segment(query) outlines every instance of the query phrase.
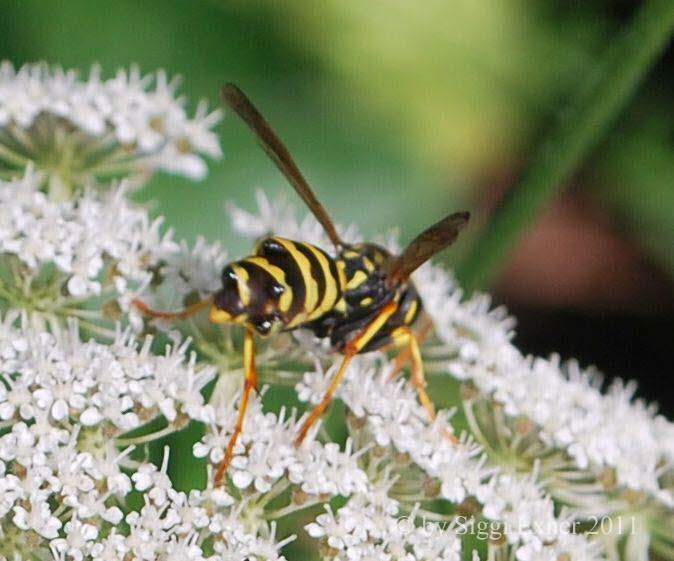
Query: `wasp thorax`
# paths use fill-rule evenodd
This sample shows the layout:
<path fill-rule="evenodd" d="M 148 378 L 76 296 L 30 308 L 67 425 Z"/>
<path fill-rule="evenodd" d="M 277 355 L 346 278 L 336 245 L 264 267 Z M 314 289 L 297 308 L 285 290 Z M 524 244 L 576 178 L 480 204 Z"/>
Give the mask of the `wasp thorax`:
<path fill-rule="evenodd" d="M 368 310 L 372 310 L 389 296 L 389 291 L 384 282 L 382 270 L 385 263 L 390 257 L 390 253 L 383 247 L 370 243 L 360 243 L 348 247 L 340 254 L 340 258 L 343 263 L 347 282 L 345 297 L 347 305 L 352 309 L 362 308 Z"/>

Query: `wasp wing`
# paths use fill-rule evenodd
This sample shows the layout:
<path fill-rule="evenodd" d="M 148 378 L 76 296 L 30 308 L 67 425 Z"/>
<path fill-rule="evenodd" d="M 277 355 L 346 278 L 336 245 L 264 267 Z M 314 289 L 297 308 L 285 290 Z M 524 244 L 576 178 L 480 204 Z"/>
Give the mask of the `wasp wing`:
<path fill-rule="evenodd" d="M 387 281 L 390 286 L 394 286 L 408 279 L 411 274 L 421 265 L 433 256 L 455 241 L 461 228 L 466 225 L 470 217 L 469 212 L 457 212 L 448 216 L 431 226 L 415 238 L 404 250 L 399 256 L 393 258 L 389 263 L 386 270 Z"/>
<path fill-rule="evenodd" d="M 318 200 L 284 144 L 248 98 L 236 85 L 228 83 L 221 90 L 221 96 L 225 103 L 239 115 L 252 131 L 263 148 L 309 208 L 322 226 L 331 241 L 337 248 L 344 245 L 336 230 L 335 226 L 324 207 Z"/>

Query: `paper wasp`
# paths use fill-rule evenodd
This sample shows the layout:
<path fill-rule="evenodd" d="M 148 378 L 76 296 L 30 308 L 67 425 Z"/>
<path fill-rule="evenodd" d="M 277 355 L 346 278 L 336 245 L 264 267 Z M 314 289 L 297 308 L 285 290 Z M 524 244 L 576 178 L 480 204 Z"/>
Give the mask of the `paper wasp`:
<path fill-rule="evenodd" d="M 149 309 L 142 301 L 134 303 L 146 316 L 165 319 L 183 319 L 210 305 L 210 321 L 220 324 L 238 324 L 245 328 L 243 355 L 245 378 L 236 424 L 215 479 L 219 484 L 233 456 L 236 443 L 241 432 L 251 392 L 259 387 L 255 361 L 255 333 L 263 336 L 299 328 L 309 329 L 320 337 L 329 337 L 332 348 L 344 357 L 322 400 L 304 421 L 295 442 L 298 446 L 330 403 L 354 356 L 390 345 L 407 348 L 412 364 L 412 381 L 424 406 L 432 419 L 435 414 L 433 405 L 426 393 L 424 375 L 418 340 L 411 327 L 421 312 L 422 302 L 410 278 L 413 271 L 435 254 L 452 243 L 469 218 L 468 211 L 451 214 L 422 232 L 397 257 L 373 243 L 350 244 L 342 240 L 326 210 L 317 199 L 284 144 L 241 90 L 233 84 L 227 84 L 220 90 L 224 102 L 240 116 L 256 136 L 263 148 L 318 220 L 335 248 L 336 257 L 311 244 L 272 236 L 259 242 L 250 256 L 225 266 L 222 272 L 222 288 L 212 296 L 177 312 L 162 312 Z"/>

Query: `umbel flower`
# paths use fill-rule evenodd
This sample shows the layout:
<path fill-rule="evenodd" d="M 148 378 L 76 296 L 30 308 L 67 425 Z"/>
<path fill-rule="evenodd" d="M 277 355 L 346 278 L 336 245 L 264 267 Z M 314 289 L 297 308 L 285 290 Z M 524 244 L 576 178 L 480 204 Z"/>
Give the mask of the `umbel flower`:
<path fill-rule="evenodd" d="M 210 130 L 220 117 L 220 111 L 208 113 L 205 102 L 200 103 L 193 118 L 188 116 L 182 98 L 176 98 L 177 80 L 169 80 L 163 71 L 143 77 L 137 67 L 120 71 L 112 78 L 103 80 L 99 66 L 92 67 L 88 80 L 81 80 L 75 71 L 65 71 L 58 67 L 51 68 L 43 63 L 25 65 L 17 70 L 9 61 L 0 63 L 0 174 L 9 177 L 32 161 L 43 171 L 41 178 L 52 198 L 66 198 L 69 192 L 86 185 L 91 179 L 125 176 L 135 184 L 155 170 L 164 170 L 197 179 L 204 177 L 207 170 L 201 154 L 219 158 L 221 151 L 216 135 Z"/>
<path fill-rule="evenodd" d="M 176 241 L 163 222 L 126 198 L 130 188 L 140 187 L 143 166 L 169 167 L 162 162 L 185 134 L 193 134 L 190 155 L 219 153 L 205 113 L 190 121 L 160 75 L 156 93 L 133 71 L 104 82 L 96 73 L 84 84 L 71 73 L 35 65 L 17 70 L 3 66 L 0 102 L 1 139 L 14 139 L 0 156 L 7 164 L 0 190 L 0 560 L 262 560 L 291 559 L 388 560 L 569 560 L 674 558 L 674 424 L 634 397 L 634 385 L 617 382 L 605 389 L 598 374 L 572 362 L 523 356 L 512 343 L 514 321 L 482 295 L 465 299 L 451 274 L 429 263 L 414 278 L 432 320 L 434 334 L 423 346 L 424 364 L 450 405 L 431 422 L 405 377 L 390 378 L 394 365 L 384 352 L 357 356 L 337 394 L 340 406 L 297 447 L 292 444 L 305 410 L 284 403 L 316 404 L 324 392 L 337 360 L 322 341 L 300 331 L 259 341 L 258 364 L 263 387 L 253 396 L 225 483 L 215 488 L 212 478 L 234 429 L 242 376 L 240 335 L 235 328 L 216 328 L 200 317 L 170 325 L 141 317 L 129 303 L 137 297 L 158 308 L 177 308 L 216 289 L 226 255 L 216 243 Z M 24 149 L 35 137 L 60 139 L 71 134 L 77 153 L 97 152 L 103 139 L 131 151 L 116 180 L 105 182 L 95 165 L 78 167 L 77 179 L 60 189 L 50 160 Z M 258 213 L 230 207 L 232 225 L 251 239 L 272 232 L 330 248 L 313 217 L 297 221 L 290 206 L 258 193 Z M 106 91 L 121 99 L 103 115 L 96 101 Z M 155 130 L 150 115 L 160 115 L 169 128 Z M 353 226 L 341 229 L 344 238 L 355 241 L 359 236 Z M 62 156 L 65 143 L 49 147 Z M 81 111 L 93 103 L 93 116 Z M 395 250 L 394 237 L 383 238 Z"/>

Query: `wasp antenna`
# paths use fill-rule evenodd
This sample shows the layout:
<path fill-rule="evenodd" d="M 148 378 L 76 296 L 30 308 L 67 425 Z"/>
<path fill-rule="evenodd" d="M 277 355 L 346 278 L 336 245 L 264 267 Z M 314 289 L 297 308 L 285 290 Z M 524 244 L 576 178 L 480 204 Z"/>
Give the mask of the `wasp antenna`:
<path fill-rule="evenodd" d="M 265 119 L 248 98 L 237 86 L 231 83 L 226 83 L 221 90 L 221 95 L 223 100 L 250 128 L 265 151 L 308 207 L 322 226 L 330 240 L 337 249 L 341 249 L 345 245 L 338 234 L 333 222 L 326 210 L 317 198 L 296 164 L 287 148 Z"/>

